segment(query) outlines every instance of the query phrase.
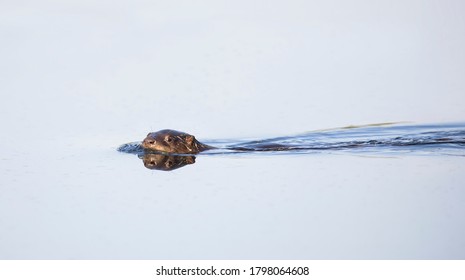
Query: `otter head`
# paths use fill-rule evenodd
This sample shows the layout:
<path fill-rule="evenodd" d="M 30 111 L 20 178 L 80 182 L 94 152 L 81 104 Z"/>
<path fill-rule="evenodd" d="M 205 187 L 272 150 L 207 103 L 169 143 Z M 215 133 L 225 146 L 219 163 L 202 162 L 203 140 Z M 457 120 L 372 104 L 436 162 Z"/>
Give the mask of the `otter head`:
<path fill-rule="evenodd" d="M 161 130 L 157 132 L 153 132 L 149 133 L 142 143 L 142 147 L 147 150 L 167 153 L 170 154 L 195 154 L 200 152 L 202 144 L 197 141 L 194 136 L 186 133 L 173 130 Z"/>

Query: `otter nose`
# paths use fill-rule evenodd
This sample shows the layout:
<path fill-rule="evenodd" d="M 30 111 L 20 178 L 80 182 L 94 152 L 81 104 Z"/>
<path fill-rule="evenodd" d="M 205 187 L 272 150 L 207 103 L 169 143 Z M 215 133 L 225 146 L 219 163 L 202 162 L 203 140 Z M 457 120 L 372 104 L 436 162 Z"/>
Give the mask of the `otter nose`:
<path fill-rule="evenodd" d="M 142 144 L 145 145 L 152 145 L 156 143 L 156 141 L 151 139 L 144 139 Z"/>

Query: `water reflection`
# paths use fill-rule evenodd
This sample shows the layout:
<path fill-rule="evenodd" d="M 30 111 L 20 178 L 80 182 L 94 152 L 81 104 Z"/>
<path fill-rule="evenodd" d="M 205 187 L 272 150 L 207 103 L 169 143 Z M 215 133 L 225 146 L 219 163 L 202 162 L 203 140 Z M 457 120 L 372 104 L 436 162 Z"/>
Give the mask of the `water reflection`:
<path fill-rule="evenodd" d="M 185 166 L 191 164 L 195 164 L 195 157 L 193 156 L 171 155 L 151 153 L 140 155 L 139 154 L 139 158 L 142 159 L 143 163 L 145 167 L 152 170 L 171 171 Z"/>

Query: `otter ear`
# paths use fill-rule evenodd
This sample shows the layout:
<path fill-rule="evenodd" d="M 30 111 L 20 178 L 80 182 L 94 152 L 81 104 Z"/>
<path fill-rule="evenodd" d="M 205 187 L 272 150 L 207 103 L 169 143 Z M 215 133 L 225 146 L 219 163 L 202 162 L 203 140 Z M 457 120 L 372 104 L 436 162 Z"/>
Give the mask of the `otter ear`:
<path fill-rule="evenodd" d="M 187 135 L 185 138 L 186 142 L 190 145 L 192 145 L 195 139 L 196 138 L 192 135 Z"/>

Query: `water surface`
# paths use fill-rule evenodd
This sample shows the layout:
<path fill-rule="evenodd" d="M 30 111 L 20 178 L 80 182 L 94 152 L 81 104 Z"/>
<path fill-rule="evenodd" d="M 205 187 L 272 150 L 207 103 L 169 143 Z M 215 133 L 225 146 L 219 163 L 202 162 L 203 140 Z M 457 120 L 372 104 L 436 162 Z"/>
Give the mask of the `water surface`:
<path fill-rule="evenodd" d="M 465 162 L 463 142 L 458 144 L 440 144 L 437 148 L 425 145 L 396 148 L 370 147 L 365 151 L 361 149 L 335 149 L 303 152 L 208 153 L 197 156 L 196 162 L 170 172 L 154 171 L 145 168 L 137 156 L 116 152 L 116 145 L 103 147 L 61 146 L 2 158 L 2 189 L 0 217 L 3 229 L 0 234 L 1 257 L 8 259 L 80 258 L 89 259 L 108 259 L 265 258 L 331 259 L 384 258 L 463 258 L 465 229 L 463 198 L 465 194 L 463 166 Z M 306 133 L 296 138 L 313 136 L 316 144 L 362 139 L 382 139 L 410 131 L 414 136 L 431 137 L 423 131 L 463 131 L 463 123 L 428 126 L 390 126 L 341 129 Z"/>

